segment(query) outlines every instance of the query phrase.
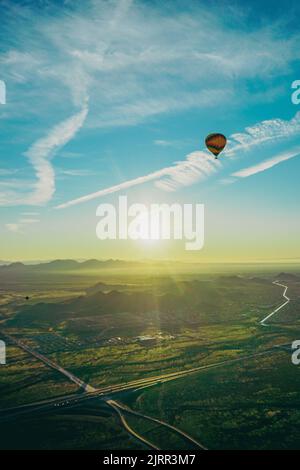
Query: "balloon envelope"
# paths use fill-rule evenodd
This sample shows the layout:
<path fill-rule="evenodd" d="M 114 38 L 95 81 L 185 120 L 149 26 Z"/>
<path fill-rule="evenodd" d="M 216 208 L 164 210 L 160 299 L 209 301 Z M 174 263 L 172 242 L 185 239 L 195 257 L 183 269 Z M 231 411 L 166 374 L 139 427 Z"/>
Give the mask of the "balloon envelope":
<path fill-rule="evenodd" d="M 226 137 L 222 134 L 218 133 L 212 133 L 207 136 L 205 140 L 205 143 L 209 151 L 217 158 L 220 152 L 225 148 L 227 141 Z"/>

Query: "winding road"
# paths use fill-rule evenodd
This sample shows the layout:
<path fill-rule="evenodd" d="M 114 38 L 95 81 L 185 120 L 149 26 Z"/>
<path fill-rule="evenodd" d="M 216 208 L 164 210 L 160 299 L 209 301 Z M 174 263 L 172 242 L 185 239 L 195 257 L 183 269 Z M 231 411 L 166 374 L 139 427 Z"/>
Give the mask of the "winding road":
<path fill-rule="evenodd" d="M 199 448 L 203 450 L 208 450 L 203 445 L 183 431 L 161 420 L 144 414 L 133 410 L 113 400 L 108 400 L 107 403 L 115 409 L 119 414 L 123 412 L 154 422 L 171 430 L 182 437 L 186 440 L 194 444 Z"/>
<path fill-rule="evenodd" d="M 265 324 L 265 322 L 284 307 L 290 302 L 290 298 L 288 297 L 287 297 L 286 293 L 288 289 L 288 286 L 282 284 L 277 281 L 273 281 L 273 284 L 284 288 L 283 297 L 284 298 L 286 299 L 285 302 L 278 307 L 268 315 L 262 320 L 260 322 L 261 325 L 264 326 L 270 326 Z"/>
<path fill-rule="evenodd" d="M 141 442 L 151 449 L 157 450 L 161 450 L 158 447 L 132 429 L 127 422 L 122 412 L 122 407 L 120 407 L 118 403 L 112 400 L 107 400 L 107 404 L 113 408 L 117 413 L 118 414 L 122 424 L 127 431 L 128 432 L 135 438 L 139 441 Z"/>

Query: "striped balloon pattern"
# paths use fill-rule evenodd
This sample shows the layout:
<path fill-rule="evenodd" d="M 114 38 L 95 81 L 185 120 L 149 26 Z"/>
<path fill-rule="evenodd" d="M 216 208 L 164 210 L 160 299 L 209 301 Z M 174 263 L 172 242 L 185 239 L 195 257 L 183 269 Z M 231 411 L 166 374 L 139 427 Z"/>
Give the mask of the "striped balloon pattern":
<path fill-rule="evenodd" d="M 225 136 L 222 134 L 218 133 L 215 133 L 208 135 L 205 140 L 205 143 L 209 151 L 217 158 L 221 151 L 225 148 L 227 140 Z"/>

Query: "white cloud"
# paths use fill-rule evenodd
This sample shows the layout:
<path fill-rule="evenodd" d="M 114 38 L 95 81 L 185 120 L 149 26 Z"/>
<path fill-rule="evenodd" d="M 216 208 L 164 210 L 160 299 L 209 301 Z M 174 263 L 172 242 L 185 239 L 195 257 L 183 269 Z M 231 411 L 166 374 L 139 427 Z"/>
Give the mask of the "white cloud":
<path fill-rule="evenodd" d="M 228 147 L 224 152 L 227 156 L 233 155 L 242 150 L 248 150 L 254 146 L 269 142 L 273 142 L 281 139 L 290 138 L 300 133 L 300 112 L 297 112 L 294 117 L 290 120 L 277 119 L 265 120 L 256 124 L 253 126 L 247 127 L 243 133 L 235 133 L 230 136 Z"/>
<path fill-rule="evenodd" d="M 174 145 L 174 141 L 170 141 L 161 139 L 156 139 L 158 140 L 154 140 L 154 144 L 158 146 L 166 147 L 170 147 Z"/>
<path fill-rule="evenodd" d="M 5 224 L 6 229 L 11 232 L 16 233 L 22 233 L 21 228 L 22 226 L 20 224 L 16 223 L 9 223 Z"/>
<path fill-rule="evenodd" d="M 300 152 L 300 147 L 280 154 L 273 157 L 257 164 L 253 166 L 234 172 L 231 176 L 235 177 L 244 178 L 248 177 L 253 175 L 267 170 L 283 162 L 293 158 L 299 156 Z"/>
<path fill-rule="evenodd" d="M 29 224 L 38 223 L 39 221 L 39 219 L 29 218 L 21 218 L 19 222 L 21 224 Z"/>
<path fill-rule="evenodd" d="M 243 80 L 272 78 L 276 73 L 287 73 L 293 61 L 300 57 L 299 45 L 300 33 L 283 35 L 281 22 L 259 23 L 257 27 L 248 27 L 246 14 L 241 15 L 238 7 L 227 9 L 229 19 L 224 20 L 223 7 L 214 4 L 212 8 L 199 2 L 192 2 L 184 13 L 171 4 L 166 8 L 162 2 L 146 2 L 87 0 L 84 4 L 74 3 L 70 9 L 67 2 L 57 10 L 54 5 L 40 15 L 37 8 L 32 12 L 29 7 L 16 7 L 13 2 L 7 2 L 2 22 L 4 27 L 13 35 L 13 47 L 0 55 L 1 71 L 14 83 L 30 83 L 28 90 L 22 86 L 19 102 L 34 102 L 30 109 L 39 109 L 46 104 L 54 109 L 62 103 L 72 102 L 80 106 L 87 95 L 91 95 L 91 115 L 89 121 L 89 126 L 102 127 L 133 124 L 158 114 L 195 107 L 205 107 L 217 102 L 219 106 L 229 101 L 243 100 L 242 86 L 235 92 L 236 77 Z M 261 88 L 256 92 L 262 94 Z"/>
<path fill-rule="evenodd" d="M 158 187 L 169 191 L 173 191 L 180 187 L 189 185 L 200 179 L 202 179 L 215 172 L 220 165 L 219 160 L 212 159 L 206 152 L 196 151 L 186 156 L 186 160 L 174 163 L 174 166 L 167 167 L 143 176 L 106 188 L 56 206 L 56 209 L 62 209 L 85 202 L 103 196 L 123 190 L 155 180 Z"/>
<path fill-rule="evenodd" d="M 230 177 L 226 177 L 228 178 L 224 178 L 219 181 L 221 183 L 219 184 L 225 185 L 229 185 L 235 182 L 236 180 L 237 179 Z"/>
<path fill-rule="evenodd" d="M 199 151 L 195 151 L 186 156 L 184 161 L 178 162 L 171 166 L 108 188 L 103 189 L 59 205 L 57 208 L 61 209 L 88 201 L 106 195 L 151 181 L 155 181 L 155 186 L 165 191 L 174 191 L 183 186 L 188 186 L 209 176 L 221 167 L 219 160 L 214 160 L 207 152 Z M 238 133 L 232 134 L 229 138 L 229 150 L 224 150 L 227 156 L 234 155 L 264 142 L 291 137 L 297 134 L 300 129 L 300 111 L 291 120 L 287 121 L 279 119 L 267 120 L 258 123 L 251 127 L 247 127 L 244 133 Z M 270 168 L 275 165 L 296 155 L 296 154 L 288 152 L 286 154 L 282 154 L 274 159 L 268 160 L 248 169 L 239 171 L 231 175 L 233 177 L 241 177 L 251 171 L 257 172 Z M 225 179 L 221 182 L 226 185 L 235 181 L 231 178 Z"/>
<path fill-rule="evenodd" d="M 60 173 L 67 176 L 74 176 L 81 177 L 95 175 L 95 171 L 94 171 L 87 169 L 62 169 L 61 168 Z"/>
<path fill-rule="evenodd" d="M 20 215 L 25 216 L 37 216 L 40 214 L 37 212 L 22 212 L 22 214 Z"/>
<path fill-rule="evenodd" d="M 25 154 L 28 158 L 34 169 L 37 177 L 37 181 L 34 186 L 34 190 L 32 194 L 26 198 L 25 203 L 36 205 L 47 203 L 52 197 L 55 190 L 55 177 L 54 170 L 49 160 L 58 149 L 62 147 L 71 140 L 82 126 L 86 118 L 89 109 L 85 106 L 81 111 L 70 118 L 57 125 L 49 132 L 47 136 L 35 142 Z"/>
<path fill-rule="evenodd" d="M 24 230 L 27 225 L 35 224 L 39 222 L 39 219 L 26 217 L 22 217 L 16 222 L 12 223 L 8 223 L 4 224 L 5 228 L 9 231 L 15 233 L 25 234 Z"/>
<path fill-rule="evenodd" d="M 188 186 L 209 176 L 218 170 L 221 166 L 220 161 L 213 158 L 206 152 L 196 151 L 191 153 L 187 156 L 185 161 L 178 162 L 161 178 L 156 181 L 155 184 L 158 188 L 168 191 L 174 191 L 183 186 Z"/>
<path fill-rule="evenodd" d="M 21 204 L 28 205 L 41 205 L 47 203 L 52 197 L 55 191 L 55 174 L 54 169 L 51 163 L 51 159 L 57 151 L 69 142 L 81 128 L 88 114 L 88 107 L 84 106 L 82 110 L 74 115 L 58 124 L 44 137 L 38 140 L 24 153 L 33 167 L 37 181 L 29 186 L 27 183 L 27 190 L 30 189 L 31 193 L 20 194 L 18 190 L 3 192 L 0 195 L 0 205 L 17 205 Z M 15 187 L 21 183 L 17 180 L 2 182 L 1 185 Z"/>
<path fill-rule="evenodd" d="M 270 79 L 287 73 L 294 61 L 300 58 L 300 32 L 283 35 L 281 22 L 259 22 L 257 27 L 248 28 L 247 16 L 231 6 L 229 19 L 224 20 L 223 7 L 215 5 L 212 10 L 201 2 L 195 2 L 184 12 L 170 6 L 166 8 L 162 2 L 145 2 L 88 0 L 83 4 L 75 2 L 70 9 L 67 1 L 58 10 L 53 4 L 40 14 L 38 9 L 32 11 L 30 6 L 20 6 L 11 1 L 6 1 L 1 26 L 12 37 L 10 49 L 0 53 L 1 72 L 8 79 L 20 112 L 34 112 L 39 116 L 47 110 L 49 115 L 63 109 L 82 106 L 88 95 L 90 99 L 88 127 L 133 125 L 158 115 L 188 109 L 213 106 L 220 108 L 227 102 L 245 102 L 242 83 Z M 17 204 L 43 204 L 51 199 L 55 190 L 55 177 L 51 159 L 55 152 L 72 138 L 85 121 L 87 110 L 85 106 L 82 111 L 54 128 L 48 135 L 34 143 L 26 153 L 37 178 L 31 194 L 24 193 L 21 198 L 19 191 L 8 189 L 0 193 L 0 205 Z M 183 185 L 191 184 L 209 174 L 212 169 L 203 156 L 199 166 L 196 157 L 187 156 L 185 161 L 115 186 L 125 188 L 152 180 L 163 190 L 174 190 Z M 226 154 L 230 156 L 259 143 L 294 135 L 299 131 L 300 113 L 292 121 L 276 120 L 266 121 L 231 136 Z M 118 190 L 108 188 L 78 199 L 84 200 Z M 263 89 L 257 85 L 257 92 L 262 100 Z M 239 80 L 239 93 L 236 92 L 237 76 Z M 166 141 L 160 140 L 157 145 L 166 145 Z M 256 99 L 253 91 L 251 99 Z"/>
<path fill-rule="evenodd" d="M 17 172 L 17 170 L 15 169 L 0 169 L 0 176 L 5 176 L 13 174 Z"/>
<path fill-rule="evenodd" d="M 157 139 L 153 141 L 154 145 L 161 147 L 172 148 L 179 148 L 183 147 L 187 145 L 191 145 L 192 142 L 191 139 L 177 139 L 169 140 L 161 139 Z"/>

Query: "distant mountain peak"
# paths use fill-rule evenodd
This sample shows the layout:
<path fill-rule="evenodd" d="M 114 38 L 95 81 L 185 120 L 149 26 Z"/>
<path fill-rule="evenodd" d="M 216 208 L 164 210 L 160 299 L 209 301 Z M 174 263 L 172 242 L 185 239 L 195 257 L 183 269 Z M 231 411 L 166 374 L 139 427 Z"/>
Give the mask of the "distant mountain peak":
<path fill-rule="evenodd" d="M 15 262 L 11 263 L 7 265 L 2 266 L 3 270 L 4 268 L 7 269 L 13 269 L 26 268 L 26 265 L 24 263 L 20 262 Z"/>
<path fill-rule="evenodd" d="M 283 280 L 299 280 L 299 277 L 296 275 L 291 273 L 281 272 L 277 277 L 276 275 L 276 279 Z"/>

